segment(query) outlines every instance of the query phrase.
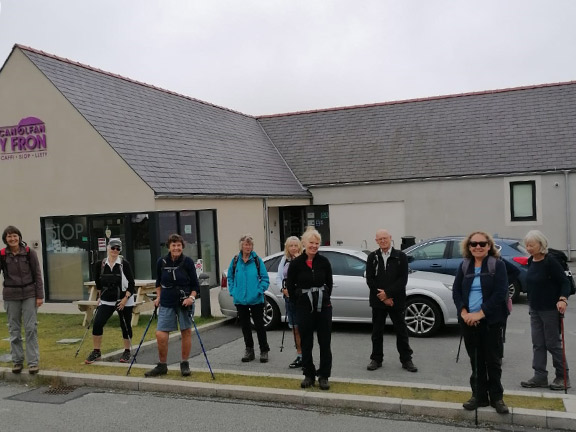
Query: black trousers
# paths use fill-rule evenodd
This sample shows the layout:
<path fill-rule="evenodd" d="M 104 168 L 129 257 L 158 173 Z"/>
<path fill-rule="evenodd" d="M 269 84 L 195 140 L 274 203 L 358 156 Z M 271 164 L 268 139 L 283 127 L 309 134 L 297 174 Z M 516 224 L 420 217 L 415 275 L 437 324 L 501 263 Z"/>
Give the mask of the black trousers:
<path fill-rule="evenodd" d="M 501 383 L 503 342 L 502 340 L 503 328 L 502 324 L 489 326 L 485 320 L 481 320 L 478 326 L 472 327 L 461 322 L 461 327 L 466 349 L 469 356 L 472 370 L 470 378 L 470 383 L 473 395 L 478 399 L 484 401 L 489 397 L 491 401 L 501 400 L 503 396 L 503 387 Z"/>
<path fill-rule="evenodd" d="M 257 336 L 260 349 L 261 352 L 268 352 L 270 349 L 267 340 L 267 336 L 264 324 L 264 303 L 260 304 L 250 305 L 245 305 L 235 304 L 238 312 L 238 316 L 242 329 L 246 348 L 254 348 L 254 342 L 252 334 L 252 328 L 250 320 L 250 315 L 252 318 Z"/>
<path fill-rule="evenodd" d="M 383 362 L 383 336 L 385 324 L 387 316 L 390 316 L 396 335 L 396 344 L 401 362 L 404 363 L 411 360 L 413 352 L 409 344 L 409 338 L 405 318 L 404 308 L 395 307 L 391 308 L 372 308 L 372 322 L 373 326 L 372 333 L 372 352 L 370 359 L 380 362 Z"/>
<path fill-rule="evenodd" d="M 133 306 L 125 307 L 120 311 L 116 309 L 116 306 L 100 305 L 96 313 L 94 320 L 92 334 L 95 336 L 99 336 L 103 335 L 103 329 L 105 325 L 114 312 L 117 311 L 120 318 L 120 326 L 122 331 L 123 339 L 132 339 L 132 330 L 131 323 Z"/>
<path fill-rule="evenodd" d="M 309 307 L 295 307 L 296 317 L 296 321 L 300 332 L 301 340 L 302 355 L 303 375 L 310 377 L 316 376 L 329 378 L 331 374 L 332 363 L 331 340 L 332 318 L 332 306 L 322 307 L 320 312 L 315 310 L 312 312 Z M 317 334 L 318 343 L 320 350 L 320 360 L 319 367 L 316 371 L 313 358 L 314 330 Z"/>

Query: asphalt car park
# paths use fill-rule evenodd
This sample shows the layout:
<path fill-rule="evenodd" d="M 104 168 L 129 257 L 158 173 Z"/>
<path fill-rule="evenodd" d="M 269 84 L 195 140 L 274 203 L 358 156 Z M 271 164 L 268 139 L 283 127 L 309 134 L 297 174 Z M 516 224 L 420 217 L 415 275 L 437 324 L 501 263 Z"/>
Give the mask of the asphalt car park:
<path fill-rule="evenodd" d="M 407 287 L 406 318 L 409 334 L 414 337 L 433 337 L 444 325 L 457 325 L 457 313 L 452 298 L 453 276 L 427 272 L 415 271 L 409 274 Z M 332 265 L 334 285 L 331 296 L 334 322 L 363 323 L 370 323 L 372 314 L 368 299 L 369 291 L 365 277 L 366 262 L 368 255 L 363 251 L 333 247 L 320 247 L 320 253 L 328 259 Z M 285 319 L 285 303 L 280 287 L 276 283 L 276 273 L 283 253 L 277 253 L 263 259 L 270 278 L 270 287 L 265 293 L 266 304 L 265 315 L 265 322 L 267 329 L 278 328 Z M 219 300 L 223 315 L 236 318 L 237 312 L 227 288 L 226 278 L 224 274 Z"/>

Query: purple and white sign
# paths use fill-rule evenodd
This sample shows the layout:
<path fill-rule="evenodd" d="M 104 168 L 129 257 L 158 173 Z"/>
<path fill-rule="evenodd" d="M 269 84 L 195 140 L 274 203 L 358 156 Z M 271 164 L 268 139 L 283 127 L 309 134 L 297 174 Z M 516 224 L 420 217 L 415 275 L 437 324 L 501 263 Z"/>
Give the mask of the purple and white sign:
<path fill-rule="evenodd" d="M 15 126 L 0 126 L 0 160 L 2 161 L 35 158 L 43 157 L 47 156 L 47 148 L 46 125 L 42 120 L 34 117 L 28 117 L 23 119 Z"/>

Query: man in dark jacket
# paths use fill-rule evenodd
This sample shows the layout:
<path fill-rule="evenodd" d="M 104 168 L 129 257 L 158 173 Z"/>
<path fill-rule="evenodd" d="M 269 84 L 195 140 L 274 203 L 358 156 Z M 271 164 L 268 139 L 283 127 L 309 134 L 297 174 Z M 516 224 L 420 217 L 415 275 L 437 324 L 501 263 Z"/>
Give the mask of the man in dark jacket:
<path fill-rule="evenodd" d="M 412 361 L 413 352 L 409 344 L 408 332 L 405 320 L 406 287 L 408 279 L 408 263 L 406 255 L 401 251 L 394 249 L 391 245 L 392 237 L 387 230 L 381 229 L 376 232 L 376 238 L 379 248 L 369 254 L 366 269 L 366 278 L 370 291 L 369 299 L 372 310 L 372 349 L 371 360 L 366 369 L 372 371 L 381 367 L 383 359 L 383 334 L 386 319 L 389 315 L 393 324 L 397 340 L 396 344 L 403 368 L 411 372 L 418 372 Z"/>

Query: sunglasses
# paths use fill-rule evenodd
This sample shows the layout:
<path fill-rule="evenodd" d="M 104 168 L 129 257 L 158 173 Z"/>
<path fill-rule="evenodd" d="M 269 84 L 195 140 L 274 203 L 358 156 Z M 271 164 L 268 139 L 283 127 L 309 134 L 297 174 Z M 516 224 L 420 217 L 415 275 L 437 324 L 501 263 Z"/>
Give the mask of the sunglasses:
<path fill-rule="evenodd" d="M 487 246 L 488 244 L 488 242 L 484 241 L 477 242 L 475 241 L 470 241 L 469 244 L 470 247 L 475 247 L 479 246 L 482 247 L 482 248 Z"/>
<path fill-rule="evenodd" d="M 113 246 L 109 249 L 117 251 L 121 251 L 121 247 L 117 246 Z"/>

